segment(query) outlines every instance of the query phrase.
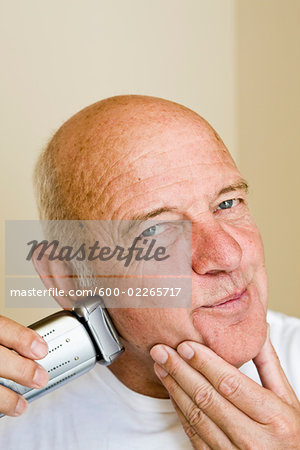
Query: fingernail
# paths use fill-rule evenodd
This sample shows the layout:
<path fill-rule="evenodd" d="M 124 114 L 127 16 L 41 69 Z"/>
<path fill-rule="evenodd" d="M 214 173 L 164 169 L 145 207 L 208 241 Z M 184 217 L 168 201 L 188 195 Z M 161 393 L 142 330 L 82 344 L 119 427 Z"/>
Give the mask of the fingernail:
<path fill-rule="evenodd" d="M 178 346 L 177 351 L 179 354 L 181 356 L 186 359 L 191 359 L 194 355 L 194 351 L 188 344 L 184 343 L 183 343 Z"/>
<path fill-rule="evenodd" d="M 19 399 L 15 409 L 14 416 L 17 416 L 23 413 L 27 406 L 27 402 L 26 401 L 23 397 L 19 397 Z"/>
<path fill-rule="evenodd" d="M 35 374 L 33 380 L 33 386 L 38 388 L 43 386 L 46 384 L 47 384 L 49 378 L 48 374 L 42 367 L 38 367 L 35 372 Z"/>
<path fill-rule="evenodd" d="M 32 343 L 31 347 L 31 351 L 33 355 L 37 358 L 41 358 L 47 354 L 48 352 L 48 346 L 46 342 L 40 338 L 36 338 Z"/>
<path fill-rule="evenodd" d="M 160 366 L 158 365 L 154 367 L 155 373 L 159 376 L 157 377 L 164 378 L 168 375 L 168 374 L 169 373 Z"/>
<path fill-rule="evenodd" d="M 164 347 L 157 345 L 159 346 L 155 346 L 152 350 L 151 348 L 150 354 L 153 359 L 160 364 L 163 364 L 167 361 L 168 357 L 168 353 L 162 348 Z"/>

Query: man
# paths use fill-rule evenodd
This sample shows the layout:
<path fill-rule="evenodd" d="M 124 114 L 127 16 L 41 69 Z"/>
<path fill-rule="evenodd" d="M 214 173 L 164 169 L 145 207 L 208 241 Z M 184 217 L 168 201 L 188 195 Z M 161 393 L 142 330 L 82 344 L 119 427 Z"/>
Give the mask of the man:
<path fill-rule="evenodd" d="M 269 339 L 267 323 L 267 283 L 262 242 L 247 205 L 247 186 L 221 139 L 205 120 L 185 107 L 162 99 L 140 96 L 121 96 L 104 100 L 81 111 L 62 126 L 41 156 L 36 169 L 37 189 L 41 218 L 49 220 L 129 220 L 137 216 L 150 216 L 158 221 L 189 220 L 193 225 L 192 252 L 192 274 L 193 292 L 191 308 L 109 308 L 109 312 L 125 346 L 125 352 L 109 369 L 97 366 L 93 371 L 31 405 L 23 416 L 15 420 L 8 417 L 1 419 L 0 440 L 8 448 L 103 448 L 116 449 L 237 448 L 300 448 L 300 408 L 295 392 L 300 393 L 298 351 L 300 340 L 300 320 L 273 313 L 269 314 L 271 334 L 286 373 L 295 391 L 291 388 Z M 37 365 L 29 359 L 38 359 L 28 350 L 34 337 L 33 332 L 2 317 L 0 375 L 30 385 Z M 16 395 L 1 388 L 0 393 L 0 410 L 6 414 L 14 415 L 17 399 Z M 13 354 L 6 347 L 14 348 L 24 357 Z M 51 282 L 55 287 L 64 282 L 54 278 Z M 40 386 L 48 381 L 41 376 Z M 65 299 L 56 296 L 61 305 Z M 256 365 L 260 380 L 254 369 Z"/>

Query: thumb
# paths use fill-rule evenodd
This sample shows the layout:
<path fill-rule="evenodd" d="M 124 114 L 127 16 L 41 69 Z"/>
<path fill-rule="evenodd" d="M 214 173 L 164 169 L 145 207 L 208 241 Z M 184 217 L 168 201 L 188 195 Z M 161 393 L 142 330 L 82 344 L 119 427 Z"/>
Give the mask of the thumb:
<path fill-rule="evenodd" d="M 258 354 L 253 360 L 261 380 L 263 387 L 270 390 L 280 397 L 281 399 L 290 404 L 298 404 L 297 398 L 287 379 L 287 378 L 282 368 L 278 357 L 270 339 L 270 325 L 267 323 L 267 334 L 265 342 L 262 348 Z"/>

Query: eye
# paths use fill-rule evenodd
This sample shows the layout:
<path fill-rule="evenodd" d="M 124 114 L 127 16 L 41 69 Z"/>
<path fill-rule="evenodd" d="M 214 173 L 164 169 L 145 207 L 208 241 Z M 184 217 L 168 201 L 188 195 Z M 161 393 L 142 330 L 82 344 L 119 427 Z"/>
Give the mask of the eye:
<path fill-rule="evenodd" d="M 149 237 L 157 235 L 165 231 L 167 225 L 165 224 L 158 224 L 154 225 L 142 232 L 141 235 L 143 237 Z"/>
<path fill-rule="evenodd" d="M 222 210 L 229 209 L 235 206 L 240 203 L 241 199 L 232 199 L 228 200 L 221 202 L 218 206 L 216 210 Z"/>

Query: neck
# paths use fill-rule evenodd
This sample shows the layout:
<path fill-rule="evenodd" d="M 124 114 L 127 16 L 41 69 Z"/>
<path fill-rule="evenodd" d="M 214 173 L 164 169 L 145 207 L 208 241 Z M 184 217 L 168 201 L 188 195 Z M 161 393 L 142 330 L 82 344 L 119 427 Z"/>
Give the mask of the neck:
<path fill-rule="evenodd" d="M 140 394 L 157 398 L 169 398 L 168 392 L 159 380 L 156 375 L 153 368 L 154 363 L 151 358 L 141 354 L 137 354 L 125 348 L 125 352 L 113 363 L 108 367 L 115 376 L 128 388 Z"/>

